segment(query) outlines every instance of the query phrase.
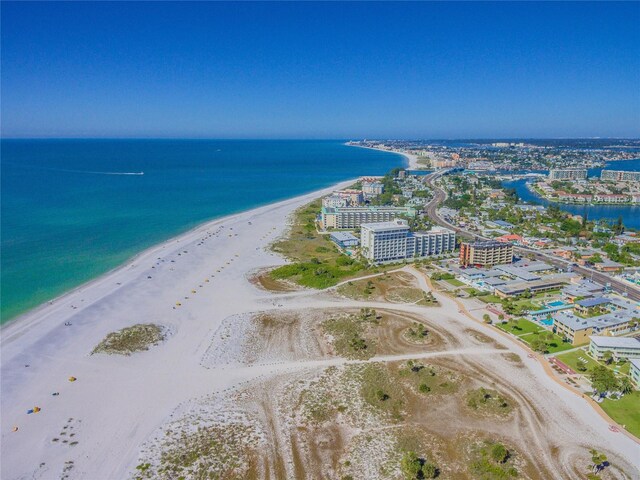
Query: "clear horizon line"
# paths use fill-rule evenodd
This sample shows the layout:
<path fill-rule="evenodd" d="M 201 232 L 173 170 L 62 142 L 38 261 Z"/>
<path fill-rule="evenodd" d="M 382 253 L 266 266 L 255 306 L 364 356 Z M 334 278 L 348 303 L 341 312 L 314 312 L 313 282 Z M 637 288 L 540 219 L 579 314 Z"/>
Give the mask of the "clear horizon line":
<path fill-rule="evenodd" d="M 479 137 L 437 137 L 427 138 L 377 137 L 347 138 L 325 137 L 309 137 L 305 138 L 299 137 L 225 137 L 175 136 L 7 136 L 0 136 L 0 141 L 5 140 L 204 140 L 227 141 L 343 141 L 448 141 L 458 141 L 465 140 L 469 141 L 486 140 L 505 140 L 509 141 L 518 140 L 627 140 L 640 141 L 640 137 L 612 136 L 587 136 L 531 137 L 524 136 L 520 137 L 483 136 Z"/>

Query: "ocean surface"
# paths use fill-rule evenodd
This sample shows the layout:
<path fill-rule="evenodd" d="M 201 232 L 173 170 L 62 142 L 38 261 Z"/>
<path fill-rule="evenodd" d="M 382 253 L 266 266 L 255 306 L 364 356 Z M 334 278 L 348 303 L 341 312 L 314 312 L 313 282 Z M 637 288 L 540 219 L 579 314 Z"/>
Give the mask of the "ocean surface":
<path fill-rule="evenodd" d="M 629 228 L 640 229 L 640 205 L 610 205 L 577 205 L 563 204 L 549 201 L 540 197 L 528 189 L 526 180 L 514 180 L 516 181 L 503 182 L 503 186 L 509 188 L 515 188 L 518 194 L 521 199 L 529 202 L 544 205 L 555 204 L 561 209 L 570 213 L 584 216 L 586 214 L 590 220 L 598 220 L 603 219 L 614 222 L 622 215 L 624 225 Z M 604 168 L 612 170 L 640 171 L 640 159 L 617 161 L 608 163 Z M 588 169 L 588 177 L 599 177 L 602 168 Z M 537 172 L 540 173 L 548 173 L 548 171 Z"/>
<path fill-rule="evenodd" d="M 329 186 L 339 181 L 369 174 L 379 175 L 407 163 L 403 156 L 391 153 L 345 146 L 341 141 L 223 141 L 201 140 L 2 140 L 1 145 L 1 323 L 6 321 L 116 267 L 146 248 L 183 232 L 203 222 Z"/>

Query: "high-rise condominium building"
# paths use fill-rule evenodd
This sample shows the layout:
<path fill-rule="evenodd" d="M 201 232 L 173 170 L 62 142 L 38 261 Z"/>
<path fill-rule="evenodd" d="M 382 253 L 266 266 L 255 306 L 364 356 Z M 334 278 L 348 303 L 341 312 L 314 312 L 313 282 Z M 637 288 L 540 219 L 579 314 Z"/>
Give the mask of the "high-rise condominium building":
<path fill-rule="evenodd" d="M 489 241 L 463 242 L 460 246 L 460 265 L 465 266 L 473 266 L 490 267 L 495 265 L 513 263 L 513 244 L 491 240 Z"/>
<path fill-rule="evenodd" d="M 587 170 L 582 168 L 572 168 L 570 169 L 552 169 L 550 170 L 548 178 L 552 180 L 583 180 L 587 178 Z"/>
<path fill-rule="evenodd" d="M 426 232 L 411 232 L 407 221 L 399 219 L 390 222 L 366 223 L 361 225 L 361 252 L 363 256 L 373 263 L 377 263 L 429 256 L 452 252 L 455 248 L 455 232 L 444 228 L 434 228 Z"/>

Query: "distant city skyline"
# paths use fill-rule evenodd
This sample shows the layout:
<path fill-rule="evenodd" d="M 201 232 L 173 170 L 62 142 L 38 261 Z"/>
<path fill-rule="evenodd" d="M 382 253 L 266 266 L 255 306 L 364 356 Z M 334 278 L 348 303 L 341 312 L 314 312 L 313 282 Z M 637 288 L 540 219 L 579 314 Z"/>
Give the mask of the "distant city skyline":
<path fill-rule="evenodd" d="M 2 137 L 50 137 L 245 138 L 249 139 L 304 138 L 358 139 L 363 138 L 442 139 L 640 138 L 640 2 L 566 3 L 243 3 L 35 3 L 2 2 L 1 111 Z"/>

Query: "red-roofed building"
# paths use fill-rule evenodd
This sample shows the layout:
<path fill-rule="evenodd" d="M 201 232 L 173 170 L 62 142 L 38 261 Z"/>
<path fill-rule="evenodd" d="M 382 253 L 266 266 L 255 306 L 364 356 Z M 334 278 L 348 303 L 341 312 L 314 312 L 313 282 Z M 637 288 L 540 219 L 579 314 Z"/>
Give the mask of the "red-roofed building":
<path fill-rule="evenodd" d="M 520 245 L 523 244 L 523 237 L 520 236 L 515 234 L 508 234 L 497 238 L 495 240 L 502 242 L 511 243 Z"/>

